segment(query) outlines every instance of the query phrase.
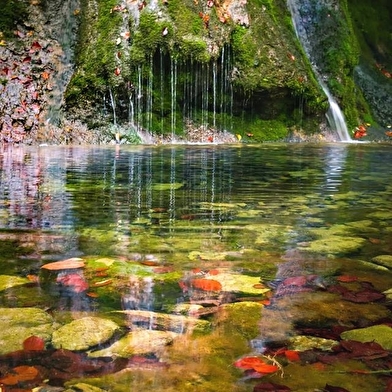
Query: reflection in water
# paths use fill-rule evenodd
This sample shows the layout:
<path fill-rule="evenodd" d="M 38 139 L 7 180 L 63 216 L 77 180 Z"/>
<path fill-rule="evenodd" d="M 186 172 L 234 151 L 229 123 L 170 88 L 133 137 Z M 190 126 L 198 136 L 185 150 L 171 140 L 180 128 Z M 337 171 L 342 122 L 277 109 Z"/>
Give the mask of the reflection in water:
<path fill-rule="evenodd" d="M 32 307 L 50 310 L 61 324 L 70 317 L 79 318 L 81 313 L 116 319 L 121 317 L 122 332 L 175 332 L 183 335 L 172 346 L 128 358 L 121 362 L 121 369 L 140 371 L 131 383 L 137 390 L 149 390 L 153 382 L 156 390 L 184 390 L 189 385 L 197 391 L 229 390 L 242 392 L 253 389 L 252 372 L 245 372 L 241 384 L 232 360 L 245 355 L 267 355 L 273 347 L 286 347 L 291 339 L 317 326 L 351 328 L 368 325 L 389 314 L 388 308 L 381 303 L 351 303 L 342 299 L 344 293 L 356 297 L 347 287 L 366 290 L 360 299 L 383 298 L 381 291 L 389 289 L 388 274 L 371 267 L 374 256 L 391 253 L 389 202 L 391 195 L 389 150 L 381 146 L 351 145 L 186 146 L 137 147 L 133 146 L 81 147 L 3 148 L 0 155 L 0 243 L 1 279 L 21 278 L 21 286 L 1 289 L 3 307 Z M 85 269 L 58 271 L 45 282 L 41 267 L 48 260 L 53 261 L 77 255 L 84 257 Z M 285 381 L 295 390 L 303 390 L 303 367 L 312 370 L 306 361 L 297 366 L 285 360 Z M 140 362 L 166 369 L 148 376 Z M 353 265 L 358 279 L 346 286 L 336 278 L 351 279 Z M 139 348 L 155 338 L 152 334 L 137 344 Z M 313 381 L 308 390 L 324 388 Z M 122 390 L 128 390 L 131 382 L 127 379 Z M 197 328 L 198 336 L 188 337 Z"/>

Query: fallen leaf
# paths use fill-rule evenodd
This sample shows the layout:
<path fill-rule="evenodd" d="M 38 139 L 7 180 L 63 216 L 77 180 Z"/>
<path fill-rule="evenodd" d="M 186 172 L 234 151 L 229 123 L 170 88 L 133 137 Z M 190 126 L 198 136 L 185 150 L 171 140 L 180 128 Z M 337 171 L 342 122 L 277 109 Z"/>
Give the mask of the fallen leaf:
<path fill-rule="evenodd" d="M 284 353 L 287 359 L 294 362 L 296 361 L 300 361 L 300 357 L 298 352 L 294 350 L 286 350 Z"/>
<path fill-rule="evenodd" d="M 41 338 L 37 336 L 30 336 L 30 337 L 24 340 L 23 343 L 23 349 L 29 351 L 45 350 L 45 341 Z"/>
<path fill-rule="evenodd" d="M 215 280 L 209 279 L 193 279 L 190 284 L 193 288 L 200 289 L 206 291 L 221 291 L 222 287 L 221 283 Z"/>
<path fill-rule="evenodd" d="M 57 277 L 56 282 L 68 288 L 74 292 L 76 293 L 80 293 L 86 291 L 89 287 L 89 286 L 85 279 L 80 275 L 76 273 L 71 273 L 73 274 L 69 274 L 62 276 Z"/>
<path fill-rule="evenodd" d="M 75 269 L 82 268 L 85 266 L 83 259 L 79 258 L 72 258 L 61 261 L 55 262 L 44 264 L 41 268 L 54 271 L 57 270 Z"/>

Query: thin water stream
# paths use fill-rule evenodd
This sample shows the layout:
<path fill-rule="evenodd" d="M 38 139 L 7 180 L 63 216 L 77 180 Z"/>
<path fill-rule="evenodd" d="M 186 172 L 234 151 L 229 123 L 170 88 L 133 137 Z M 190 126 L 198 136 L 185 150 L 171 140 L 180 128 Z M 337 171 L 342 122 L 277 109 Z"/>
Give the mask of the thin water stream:
<path fill-rule="evenodd" d="M 315 75 L 319 83 L 328 99 L 329 105 L 329 109 L 327 115 L 327 119 L 332 130 L 336 131 L 338 139 L 343 142 L 350 142 L 352 139 L 348 131 L 343 112 L 336 100 L 331 93 L 326 84 L 323 76 L 319 69 L 319 66 L 314 58 L 313 51 L 316 39 L 312 35 L 314 34 L 313 27 L 317 22 L 312 12 L 313 6 L 311 2 L 307 1 L 303 2 L 296 0 L 287 0 L 287 4 L 292 16 L 293 25 L 297 36 L 304 50 L 308 57 Z"/>
<path fill-rule="evenodd" d="M 392 256 L 390 200 L 392 196 L 390 146 L 340 143 L 336 144 L 217 145 L 74 147 L 3 147 L 0 154 L 0 297 L 2 317 L 0 335 L 0 384 L 8 391 L 38 388 L 98 388 L 109 391 L 263 391 L 267 383 L 282 385 L 292 391 L 332 390 L 327 385 L 353 392 L 385 392 L 391 377 L 387 370 L 391 359 L 391 260 Z M 361 342 L 359 330 L 368 332 Z"/>

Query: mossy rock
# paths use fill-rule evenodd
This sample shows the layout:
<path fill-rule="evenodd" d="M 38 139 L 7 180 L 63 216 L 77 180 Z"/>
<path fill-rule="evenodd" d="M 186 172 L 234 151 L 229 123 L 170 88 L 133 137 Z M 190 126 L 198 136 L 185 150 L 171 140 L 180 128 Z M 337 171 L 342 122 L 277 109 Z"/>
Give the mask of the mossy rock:
<path fill-rule="evenodd" d="M 29 283 L 29 279 L 15 276 L 5 275 L 0 275 L 0 291 L 3 291 L 10 288 L 17 286 L 20 286 Z"/>
<path fill-rule="evenodd" d="M 97 317 L 85 317 L 74 321 L 61 327 L 57 330 L 53 332 L 52 341 L 53 346 L 58 349 L 79 350 L 86 350 L 99 344 L 101 344 L 107 341 L 119 330 L 119 326 L 111 320 Z"/>
<path fill-rule="evenodd" d="M 305 245 L 299 247 L 300 250 L 314 253 L 325 254 L 333 256 L 338 255 L 343 255 L 353 253 L 358 251 L 367 243 L 366 239 L 358 237 L 349 237 L 334 235 L 332 235 L 325 238 L 315 240 L 309 242 Z"/>
<path fill-rule="evenodd" d="M 372 262 L 376 263 L 375 264 L 383 266 L 389 268 L 387 269 L 392 269 L 392 255 L 380 255 L 373 258 L 372 257 Z"/>
<path fill-rule="evenodd" d="M 379 344 L 386 350 L 392 350 L 392 328 L 386 325 L 376 325 L 370 327 L 345 331 L 340 335 L 342 339 L 347 340 L 353 340 L 361 342 L 375 342 Z"/>
<path fill-rule="evenodd" d="M 35 308 L 0 308 L 1 316 L 0 345 L 0 354 L 4 354 L 22 349 L 24 340 L 31 336 L 38 336 L 46 341 L 50 340 L 53 330 L 53 319 L 48 313 L 41 309 Z"/>
<path fill-rule="evenodd" d="M 152 353 L 156 353 L 162 349 L 166 345 L 171 344 L 173 340 L 177 335 L 176 333 L 169 331 L 147 330 L 137 330 L 131 332 L 107 348 L 89 353 L 89 357 L 117 357 L 128 358 L 134 355 L 142 355 Z"/>

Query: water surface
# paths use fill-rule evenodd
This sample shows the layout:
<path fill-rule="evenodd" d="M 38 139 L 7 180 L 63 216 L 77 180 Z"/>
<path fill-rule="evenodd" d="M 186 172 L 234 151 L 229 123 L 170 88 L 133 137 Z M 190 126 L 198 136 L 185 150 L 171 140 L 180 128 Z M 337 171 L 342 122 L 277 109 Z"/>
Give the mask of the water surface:
<path fill-rule="evenodd" d="M 260 384 L 268 382 L 285 385 L 295 391 L 322 391 L 328 384 L 356 392 L 385 391 L 388 380 L 387 360 L 369 363 L 369 358 L 347 356 L 336 360 L 331 347 L 338 344 L 344 331 L 378 325 L 391 325 L 390 300 L 382 293 L 391 288 L 391 233 L 392 163 L 390 146 L 358 144 L 267 144 L 230 146 L 218 145 L 71 147 L 3 147 L 1 154 L 0 213 L 1 303 L 2 309 L 43 308 L 60 325 L 91 315 L 113 320 L 121 326 L 121 335 L 87 350 L 75 350 L 79 356 L 104 348 L 134 330 L 155 330 L 175 332 L 172 344 L 135 355 L 130 354 L 114 369 L 90 373 L 83 368 L 75 375 L 20 381 L 8 388 L 28 386 L 76 384 L 81 381 L 110 391 L 146 390 L 173 391 L 253 391 Z M 67 270 L 47 275 L 41 265 L 74 257 L 80 258 L 87 264 L 82 271 Z M 13 361 L 2 351 L 3 375 L 16 370 L 15 365 L 42 365 L 50 373 L 54 372 L 37 353 L 33 359 Z M 277 369 L 267 373 L 235 366 L 243 357 L 256 357 Z M 188 317 L 205 321 L 203 330 L 189 328 Z M 54 350 L 50 336 L 45 336 L 45 350 Z M 119 358 L 106 353 L 101 356 L 107 361 Z M 176 324 L 178 315 L 186 316 L 181 325 Z M 286 350 L 297 353 L 299 357 L 284 354 Z M 15 277 L 23 279 L 16 284 L 10 283 Z"/>

